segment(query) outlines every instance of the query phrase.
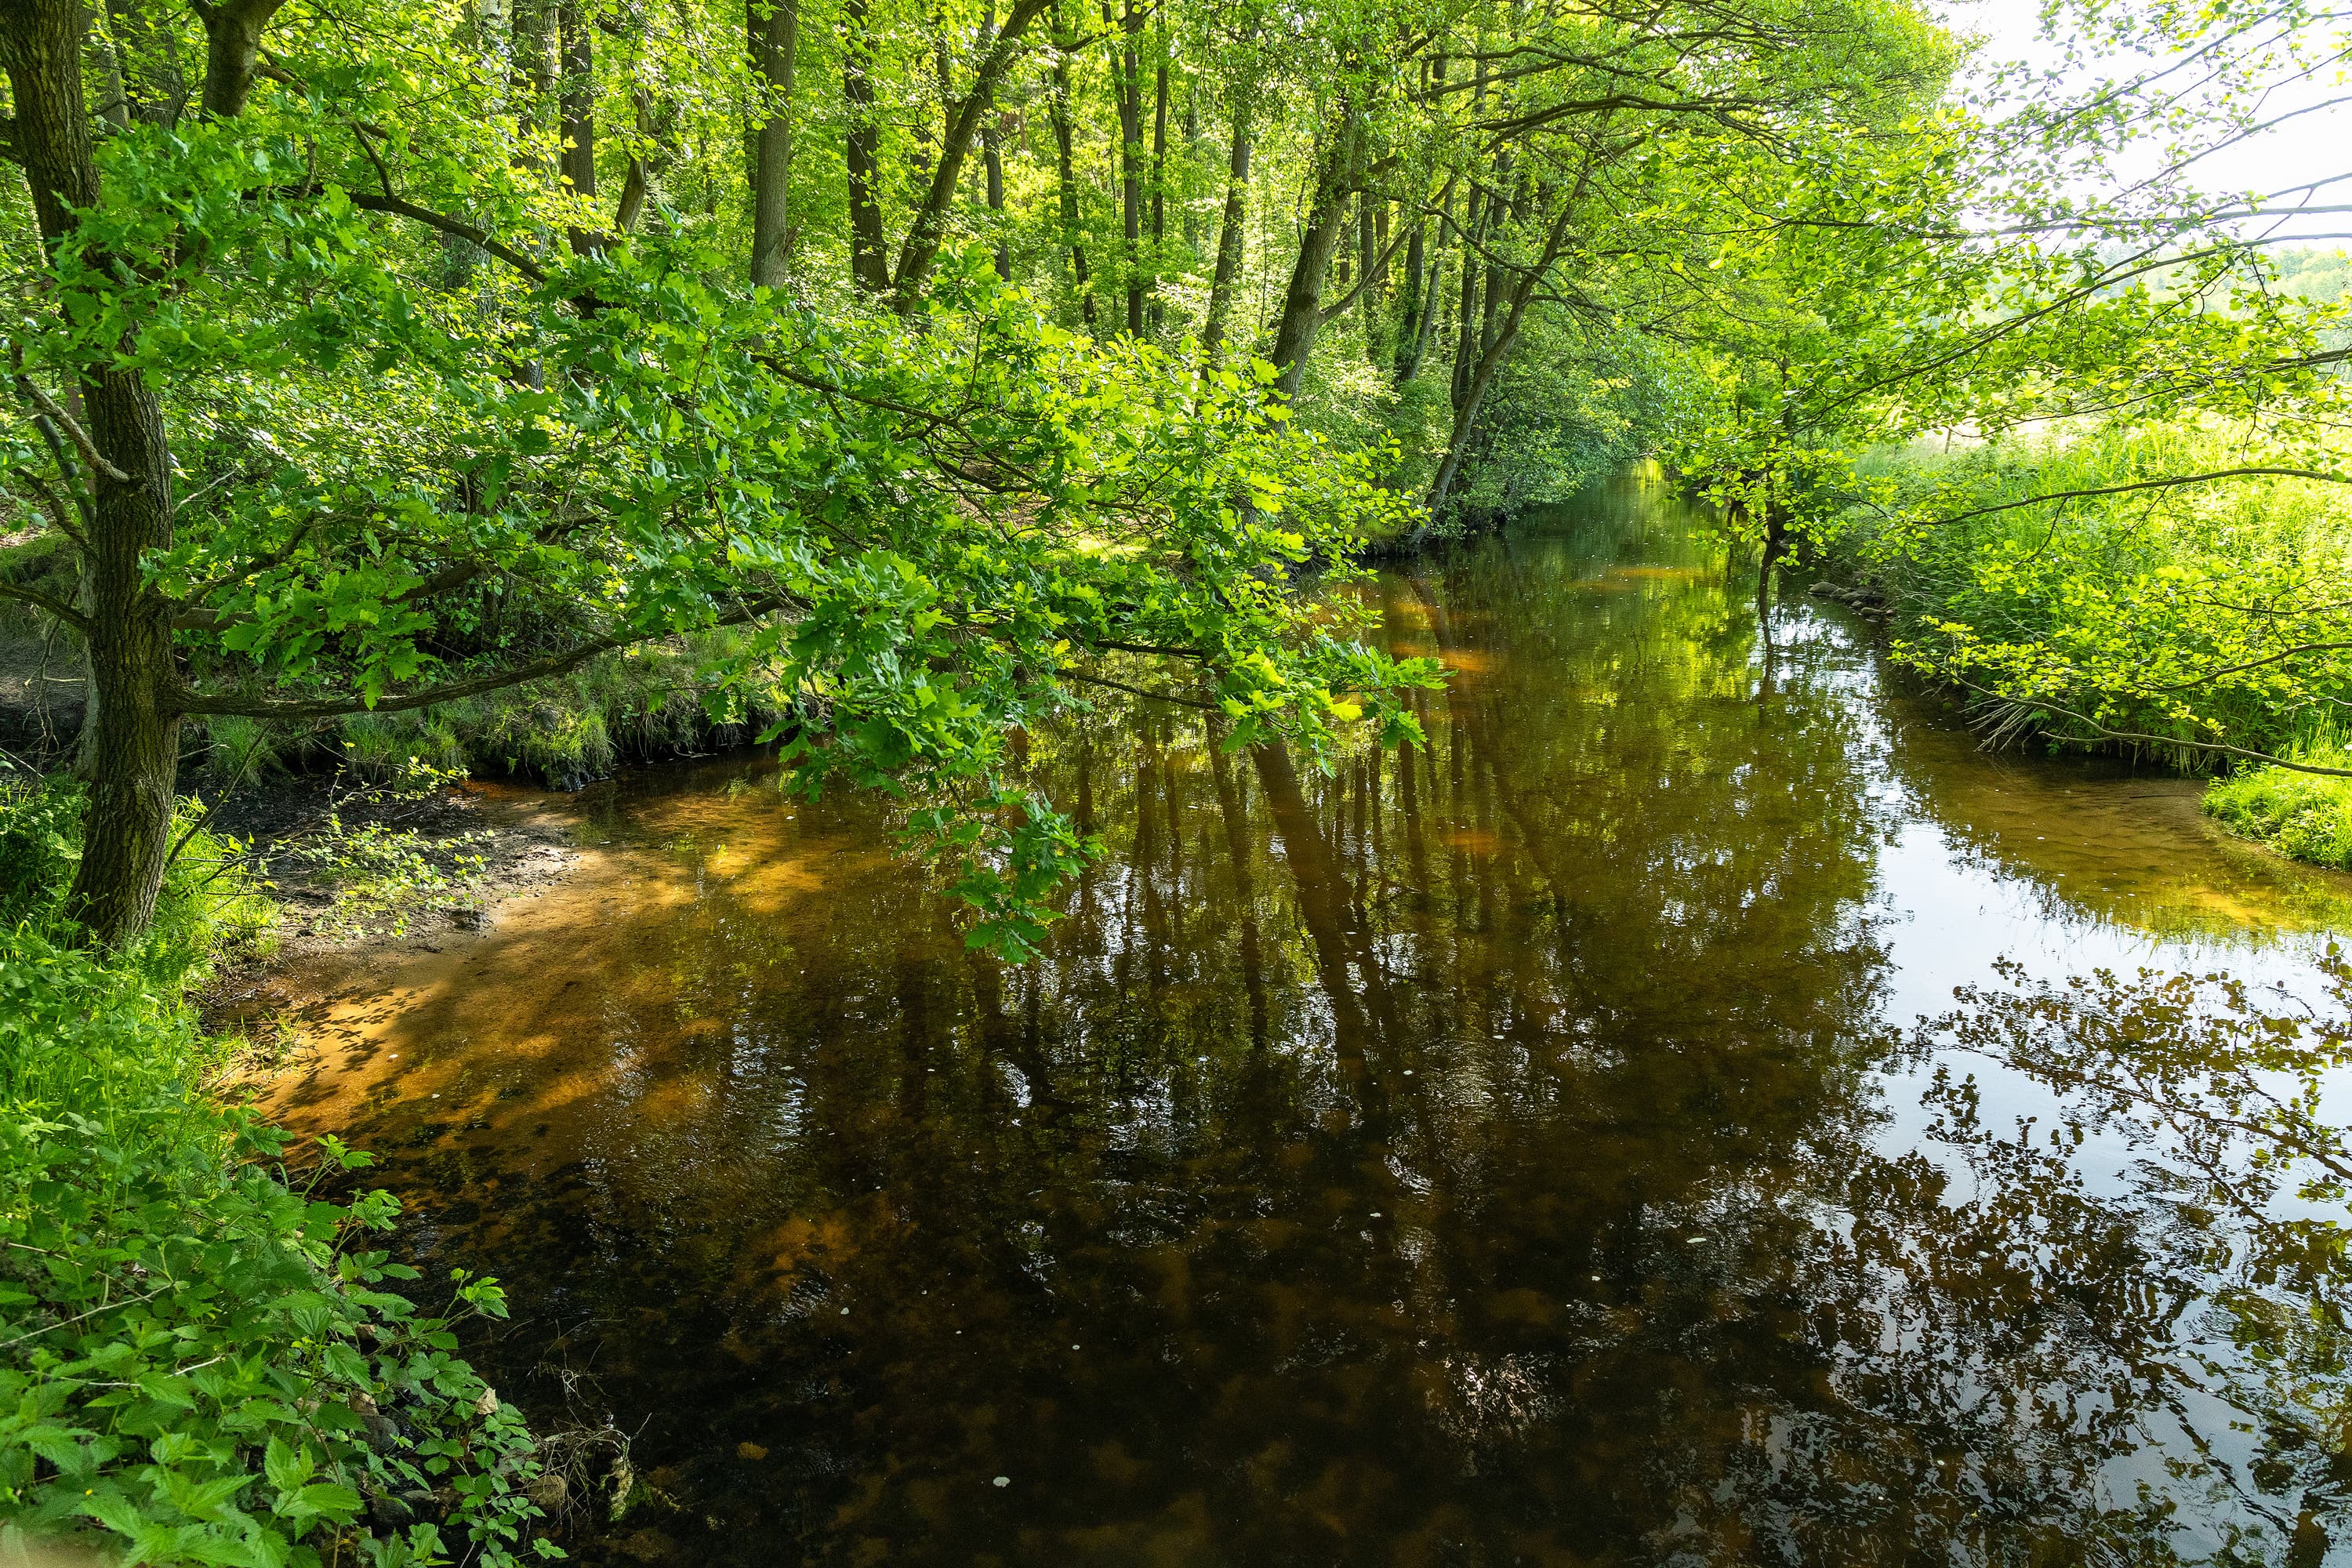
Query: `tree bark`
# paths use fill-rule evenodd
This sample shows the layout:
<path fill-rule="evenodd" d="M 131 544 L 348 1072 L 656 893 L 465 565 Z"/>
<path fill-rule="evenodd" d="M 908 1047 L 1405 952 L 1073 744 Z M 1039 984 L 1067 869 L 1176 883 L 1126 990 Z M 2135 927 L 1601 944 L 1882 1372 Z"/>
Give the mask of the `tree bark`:
<path fill-rule="evenodd" d="M 228 0 L 209 5 L 199 0 L 194 8 L 207 31 L 207 58 L 202 101 L 205 115 L 215 118 L 233 118 L 242 113 L 257 71 L 259 45 L 264 30 L 284 0 Z"/>
<path fill-rule="evenodd" d="M 760 112 L 752 142 L 753 240 L 749 273 L 751 286 L 782 289 L 786 279 L 798 25 L 798 0 L 749 0 L 747 17 L 754 83 L 760 94 Z"/>
<path fill-rule="evenodd" d="M 903 313 L 912 310 L 919 301 L 929 272 L 944 243 L 961 172 L 1004 75 L 1018 54 L 1029 26 L 1047 11 L 1046 0 L 1017 0 L 981 58 L 971 91 L 950 106 L 940 156 L 928 190 L 913 219 L 899 254 L 893 283 L 895 307 Z"/>
<path fill-rule="evenodd" d="M 1338 127 L 1325 143 L 1318 163 L 1315 187 L 1291 279 L 1286 291 L 1271 357 L 1278 372 L 1276 385 L 1286 395 L 1295 397 L 1321 323 L 1321 298 L 1324 280 L 1342 236 L 1357 136 L 1352 108 L 1343 100 L 1338 109 Z"/>
<path fill-rule="evenodd" d="M 984 197 L 993 228 L 992 264 L 1000 279 L 1010 282 L 1012 276 L 1009 247 L 1002 224 L 1004 201 L 1003 160 L 1001 151 L 999 116 L 992 105 L 986 106 L 982 121 L 981 139 L 983 163 Z M 984 8 L 981 37 L 984 50 L 992 44 L 995 35 L 995 19 L 992 0 Z"/>
<path fill-rule="evenodd" d="M 572 0 L 558 11 L 561 54 L 560 130 L 562 148 L 559 159 L 559 175 L 574 196 L 587 202 L 597 195 L 593 107 L 594 87 L 593 34 L 577 0 Z M 574 254 L 588 255 L 600 248 L 604 237 L 593 226 L 572 225 L 568 229 L 568 240 Z"/>
<path fill-rule="evenodd" d="M 99 943 L 119 947 L 139 937 L 152 919 L 169 848 L 178 758 L 179 718 L 162 699 L 174 686 L 170 603 L 144 581 L 143 552 L 170 547 L 173 529 L 173 468 L 161 402 L 126 351 L 119 363 L 111 354 L 96 355 L 80 371 L 81 405 L 99 464 L 89 474 L 93 506 L 84 563 L 90 611 L 89 646 L 94 728 L 82 858 L 67 898 L 68 915 Z M 14 147 L 24 166 L 45 248 L 53 256 L 75 246 L 73 208 L 97 205 L 101 192 L 81 82 L 79 0 L 0 0 L 0 66 L 8 75 L 15 103 Z M 102 275 L 114 269 L 115 258 L 87 250 L 76 259 Z"/>
<path fill-rule="evenodd" d="M 843 14 L 845 35 L 843 56 L 844 91 L 849 110 L 846 153 L 849 216 L 851 223 L 853 282 L 870 295 L 887 293 L 890 284 L 878 191 L 879 130 L 874 115 L 875 91 L 872 75 L 875 44 L 870 26 L 868 0 L 845 0 Z"/>
<path fill-rule="evenodd" d="M 1487 215 L 1500 200 L 1473 184 L 1462 233 L 1463 271 L 1455 324 L 1456 344 L 1451 395 L 1452 405 L 1458 411 L 1468 395 L 1469 384 L 1478 355 L 1479 292 L 1481 273 L 1478 251 L 1485 239 Z"/>
<path fill-rule="evenodd" d="M 1246 89 L 1236 88 L 1233 100 L 1229 168 L 1217 256 L 1202 342 L 1204 368 L 1216 370 L 1245 244 L 1246 201 L 1251 161 L 1251 99 Z"/>
<path fill-rule="evenodd" d="M 1398 385 L 1410 379 L 1417 366 L 1423 279 L 1427 263 L 1425 252 L 1426 219 L 1416 219 L 1412 234 L 1407 244 L 1403 285 L 1400 292 L 1402 309 L 1397 330 L 1397 352 L 1392 379 Z"/>
<path fill-rule="evenodd" d="M 1152 155 L 1150 176 L 1150 250 L 1148 289 L 1151 296 L 1149 309 L 1150 328 L 1156 338 L 1161 327 L 1163 307 L 1157 295 L 1157 282 L 1165 244 L 1165 178 L 1169 83 L 1164 36 L 1160 47 L 1161 59 L 1156 68 Z"/>
<path fill-rule="evenodd" d="M 1050 95 L 1050 113 L 1057 154 L 1059 203 L 1062 231 L 1071 258 L 1075 290 L 1078 297 L 1083 320 L 1090 329 L 1097 321 L 1089 271 L 1079 226 L 1080 215 L 1074 164 L 1074 128 L 1071 108 L 1071 83 L 1068 62 L 1056 18 L 1055 60 Z"/>
<path fill-rule="evenodd" d="M 1111 54 L 1118 117 L 1120 131 L 1119 170 L 1123 238 L 1122 265 L 1128 335 L 1140 338 L 1143 331 L 1143 283 L 1140 255 L 1141 222 L 1141 89 L 1135 37 L 1143 23 L 1131 0 L 1127 0 L 1119 25 L 1123 38 Z M 1107 27 L 1114 19 L 1108 0 L 1104 0 L 1102 13 Z"/>
<path fill-rule="evenodd" d="M 1420 306 L 1418 326 L 1410 342 L 1402 346 L 1396 384 L 1401 386 L 1415 376 L 1436 336 L 1442 313 L 1445 248 L 1443 237 L 1451 224 L 1453 195 L 1450 183 L 1444 195 L 1438 228 L 1439 243 L 1429 258 L 1425 291 Z"/>

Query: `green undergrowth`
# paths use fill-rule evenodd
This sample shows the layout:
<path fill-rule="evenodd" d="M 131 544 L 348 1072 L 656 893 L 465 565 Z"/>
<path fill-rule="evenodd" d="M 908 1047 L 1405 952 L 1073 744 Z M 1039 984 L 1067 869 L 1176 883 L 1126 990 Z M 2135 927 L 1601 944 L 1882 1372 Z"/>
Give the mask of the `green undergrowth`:
<path fill-rule="evenodd" d="M 530 1556 L 541 1458 L 522 1422 L 458 1355 L 452 1327 L 465 1315 L 505 1313 L 496 1282 L 458 1275 L 435 1287 L 370 1243 L 391 1226 L 398 1204 L 383 1191 L 333 1198 L 369 1158 L 329 1138 L 308 1147 L 208 1089 L 233 1046 L 199 1030 L 187 996 L 224 952 L 265 940 L 270 911 L 241 881 L 236 857 L 194 830 L 173 865 L 153 931 L 134 952 L 101 957 L 71 945 L 58 907 L 77 854 L 81 801 L 68 785 L 19 784 L 0 788 L 0 1561 L 45 1541 L 128 1565 L 509 1564 Z"/>
<path fill-rule="evenodd" d="M 344 761 L 364 777 L 385 777 L 415 761 L 446 772 L 528 776 L 557 788 L 574 788 L 609 773 L 624 758 L 649 759 L 707 749 L 748 739 L 778 717 L 782 700 L 764 693 L 746 700 L 732 697 L 716 718 L 708 704 L 718 692 L 708 671 L 732 653 L 746 634 L 730 628 L 609 654 L 568 674 L 433 708 L 391 714 L 363 713 L 341 721 L 337 741 Z"/>
<path fill-rule="evenodd" d="M 2262 766 L 2214 781 L 2204 796 L 2204 809 L 2232 830 L 2295 858 L 2342 870 L 2352 870 L 2352 778 L 2311 773 L 2277 766 Z M 2352 749 L 2328 740 L 2294 748 L 2294 760 L 2310 764 L 2352 770 Z"/>
<path fill-rule="evenodd" d="M 2352 702 L 2352 513 L 2337 487 L 2285 474 L 2226 484 L 2148 484 L 2150 475 L 2225 471 L 2252 461 L 2212 429 L 2170 426 L 1980 443 L 1922 444 L 1869 454 L 1855 466 L 1858 495 L 1818 540 L 1830 572 L 1885 599 L 1895 659 L 1958 690 L 1991 742 L 2122 752 L 2194 773 L 2215 770 L 2230 747 L 2339 766 L 2347 753 L 2322 718 Z M 2352 868 L 2352 784 L 2277 767 L 2252 767 L 2214 782 L 2206 808 L 2231 829 L 2306 861 Z"/>

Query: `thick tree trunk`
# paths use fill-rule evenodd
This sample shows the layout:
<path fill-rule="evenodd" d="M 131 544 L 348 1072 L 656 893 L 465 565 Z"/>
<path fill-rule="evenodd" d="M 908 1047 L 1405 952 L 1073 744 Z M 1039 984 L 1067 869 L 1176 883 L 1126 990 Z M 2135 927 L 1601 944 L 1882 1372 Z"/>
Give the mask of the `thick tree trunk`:
<path fill-rule="evenodd" d="M 207 34 L 207 59 L 202 102 L 206 117 L 233 118 L 244 111 L 257 69 L 260 41 L 267 26 L 284 0 L 225 0 L 221 4 L 196 6 Z"/>
<path fill-rule="evenodd" d="M 1352 107 L 1343 102 L 1339 106 L 1337 128 L 1324 147 L 1318 163 L 1316 184 L 1297 255 L 1276 328 L 1271 358 L 1278 372 L 1276 385 L 1287 395 L 1295 397 L 1322 322 L 1321 301 L 1323 284 L 1342 236 L 1357 134 Z"/>
<path fill-rule="evenodd" d="M 167 698 L 178 689 L 171 639 L 172 605 L 144 582 L 141 560 L 147 550 L 169 548 L 173 529 L 172 463 L 160 400 L 138 370 L 118 368 L 109 357 L 85 367 L 79 390 L 89 439 L 103 468 L 87 474 L 93 492 L 89 546 L 85 553 L 91 691 L 95 706 L 82 858 L 68 899 L 68 912 L 94 940 L 116 947 L 139 937 L 151 921 L 168 853 L 177 770 L 179 721 Z M 45 247 L 53 254 L 74 245 L 74 208 L 97 205 L 100 190 L 81 84 L 79 0 L 0 0 L 0 65 L 9 76 L 15 104 L 14 147 L 26 173 Z M 104 255 L 83 254 L 79 263 L 103 272 L 113 265 Z"/>
<path fill-rule="evenodd" d="M 594 138 L 593 35 L 576 0 L 562 5 L 558 16 L 561 50 L 560 130 L 562 148 L 559 159 L 559 175 L 572 195 L 591 202 L 597 195 Z M 599 248 L 603 237 L 593 226 L 575 225 L 569 227 L 568 241 L 575 254 L 586 255 Z"/>
<path fill-rule="evenodd" d="M 752 143 L 752 249 L 749 272 L 751 285 L 781 289 L 786 279 L 797 45 L 798 0 L 749 0 L 747 17 L 754 83 L 761 97 Z"/>
<path fill-rule="evenodd" d="M 872 78 L 875 41 L 870 28 L 868 0 L 845 0 L 842 13 L 845 36 L 843 53 L 844 91 L 850 115 L 845 142 L 848 205 L 851 226 L 853 282 L 870 294 L 887 292 L 889 280 L 878 188 L 879 129 L 875 117 L 875 89 Z"/>
<path fill-rule="evenodd" d="M 1202 341 L 1203 365 L 1211 371 L 1216 369 L 1244 250 L 1246 205 L 1251 154 L 1251 100 L 1246 90 L 1235 90 L 1233 105 L 1228 175 L 1216 262 Z"/>

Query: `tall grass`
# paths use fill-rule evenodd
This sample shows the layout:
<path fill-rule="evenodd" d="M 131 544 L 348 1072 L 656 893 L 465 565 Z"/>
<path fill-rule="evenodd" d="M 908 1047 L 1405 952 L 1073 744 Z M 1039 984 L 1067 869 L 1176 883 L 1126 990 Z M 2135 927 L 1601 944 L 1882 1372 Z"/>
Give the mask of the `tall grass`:
<path fill-rule="evenodd" d="M 1845 511 L 1830 549 L 1846 569 L 1885 593 L 1892 610 L 1896 658 L 1967 692 L 1979 721 L 1995 739 L 2126 750 L 2189 771 L 2231 768 L 2227 747 L 2315 761 L 2343 755 L 2335 726 L 2352 700 L 2352 657 L 2333 644 L 2352 643 L 2352 513 L 2344 487 L 2279 475 L 2125 490 L 2152 479 L 2255 466 L 2311 467 L 2253 455 L 2228 431 L 2180 426 L 2080 431 L 1990 443 L 1924 444 L 1870 454 L 1856 468 L 1866 499 Z M 2304 858 L 2347 865 L 2340 786 L 2276 769 L 2252 769 L 2218 782 L 2208 806 L 2233 827 Z M 2032 506 L 2033 498 L 2095 489 L 2111 491 Z"/>

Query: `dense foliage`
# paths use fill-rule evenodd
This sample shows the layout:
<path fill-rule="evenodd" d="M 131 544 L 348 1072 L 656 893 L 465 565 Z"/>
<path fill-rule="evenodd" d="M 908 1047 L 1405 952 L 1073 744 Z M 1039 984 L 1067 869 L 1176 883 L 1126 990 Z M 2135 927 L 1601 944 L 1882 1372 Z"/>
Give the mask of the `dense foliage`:
<path fill-rule="evenodd" d="M 537 1510 L 525 1498 L 544 1467 L 520 1420 L 457 1354 L 448 1318 L 419 1310 L 404 1293 L 431 1289 L 367 1240 L 390 1226 L 397 1202 L 381 1190 L 331 1202 L 315 1191 L 368 1162 L 333 1141 L 302 1151 L 248 1110 L 226 1106 L 203 1089 L 221 1047 L 200 1037 L 181 997 L 221 944 L 250 936 L 264 911 L 251 894 L 222 891 L 223 848 L 197 830 L 174 867 L 153 931 L 134 958 L 106 959 L 68 944 L 58 908 L 79 841 L 79 792 L 18 788 L 0 800 L 0 1552 L 51 1536 L 97 1531 L 138 1563 L 285 1565 L 343 1560 L 388 1563 L 446 1561 L 453 1552 L 490 1565 L 530 1554 Z M 445 1287 L 457 1314 L 505 1313 L 495 1282 L 460 1278 Z"/>

